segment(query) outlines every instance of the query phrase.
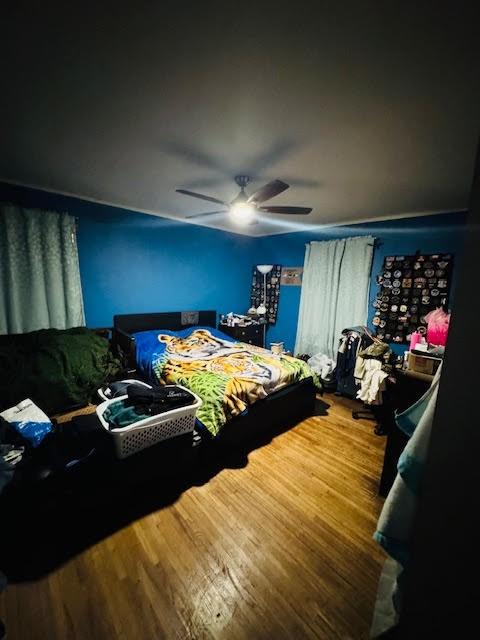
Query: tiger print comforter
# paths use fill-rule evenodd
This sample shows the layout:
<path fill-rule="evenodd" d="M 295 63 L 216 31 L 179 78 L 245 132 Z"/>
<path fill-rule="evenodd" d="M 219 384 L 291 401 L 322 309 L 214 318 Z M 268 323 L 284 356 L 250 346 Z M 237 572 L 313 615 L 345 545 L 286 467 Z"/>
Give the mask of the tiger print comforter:
<path fill-rule="evenodd" d="M 215 329 L 193 328 L 179 332 L 167 331 L 156 332 L 156 344 L 151 339 L 136 333 L 137 352 L 140 356 L 140 366 L 151 364 L 150 372 L 163 384 L 179 384 L 191 390 L 201 398 L 203 403 L 197 414 L 198 419 L 214 437 L 226 422 L 244 412 L 248 406 L 285 386 L 311 377 L 319 387 L 319 382 L 315 374 L 304 361 L 288 356 L 278 356 L 265 349 L 234 341 Z M 145 358 L 145 347 L 148 343 L 152 353 Z"/>

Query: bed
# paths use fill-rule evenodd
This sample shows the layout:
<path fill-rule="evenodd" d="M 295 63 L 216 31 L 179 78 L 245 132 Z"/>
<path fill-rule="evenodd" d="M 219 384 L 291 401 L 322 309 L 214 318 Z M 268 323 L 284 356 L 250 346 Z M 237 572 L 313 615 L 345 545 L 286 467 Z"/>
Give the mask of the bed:
<path fill-rule="evenodd" d="M 197 427 L 202 436 L 209 439 L 226 438 L 226 434 L 246 435 L 267 428 L 288 426 L 313 413 L 318 384 L 313 373 L 303 361 L 287 356 L 278 357 L 261 348 L 240 343 L 216 329 L 217 314 L 214 310 L 193 312 L 179 312 L 115 315 L 112 341 L 118 352 L 122 354 L 129 370 L 147 381 L 158 383 L 181 384 L 202 397 L 203 405 L 197 416 Z"/>

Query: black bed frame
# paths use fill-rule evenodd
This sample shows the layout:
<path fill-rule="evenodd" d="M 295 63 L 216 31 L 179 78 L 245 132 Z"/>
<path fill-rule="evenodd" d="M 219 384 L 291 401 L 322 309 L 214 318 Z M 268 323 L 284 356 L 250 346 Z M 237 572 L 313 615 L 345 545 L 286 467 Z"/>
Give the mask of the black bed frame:
<path fill-rule="evenodd" d="M 136 346 L 135 339 L 132 334 L 138 332 L 159 329 L 178 331 L 193 326 L 204 326 L 216 328 L 217 324 L 217 312 L 212 310 L 202 311 L 166 312 L 156 313 L 114 315 L 113 320 L 112 344 L 122 358 L 126 366 L 131 370 L 136 369 Z"/>
<path fill-rule="evenodd" d="M 246 414 L 239 416 L 227 423 L 215 440 L 235 446 L 266 433 L 285 429 L 314 414 L 317 391 L 311 378 L 290 385 L 270 395 L 251 406 Z M 112 345 L 123 358 L 129 372 L 134 374 L 136 366 L 136 345 L 133 333 L 158 329 L 179 330 L 192 326 L 205 326 L 215 328 L 217 324 L 217 312 L 212 310 L 205 311 L 115 315 L 113 324 Z"/>

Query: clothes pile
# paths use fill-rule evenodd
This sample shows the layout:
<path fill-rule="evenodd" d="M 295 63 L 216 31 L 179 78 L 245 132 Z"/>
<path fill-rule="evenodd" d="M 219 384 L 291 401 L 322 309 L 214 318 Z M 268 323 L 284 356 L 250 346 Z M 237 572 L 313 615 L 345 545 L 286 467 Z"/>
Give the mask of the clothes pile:
<path fill-rule="evenodd" d="M 394 355 L 388 345 L 373 337 L 365 327 L 358 326 L 343 330 L 337 356 L 336 376 L 337 382 L 337 394 L 359 399 L 369 405 L 382 405 L 386 380 L 393 370 L 392 360 Z"/>
<path fill-rule="evenodd" d="M 386 380 L 392 371 L 392 367 L 389 363 L 392 353 L 387 344 L 378 341 L 372 343 L 368 348 L 359 351 L 356 361 L 354 372 L 355 381 L 360 384 L 360 388 L 357 392 L 356 397 L 369 405 L 381 405 L 383 402 L 383 393 L 386 387 Z"/>
<path fill-rule="evenodd" d="M 78 416 L 64 424 L 54 424 L 41 409 L 28 398 L 0 414 L 0 492 L 14 479 L 26 477 L 40 479 L 57 472 L 65 471 L 92 455 L 97 449 L 106 444 L 109 437 L 95 414 Z"/>
<path fill-rule="evenodd" d="M 13 479 L 15 472 L 26 455 L 26 449 L 37 448 L 52 429 L 52 425 L 47 415 L 29 399 L 25 399 L 16 405 L 0 413 L 0 492 Z"/>
<path fill-rule="evenodd" d="M 110 400 L 128 394 L 128 389 L 131 385 L 152 389 L 152 386 L 139 380 L 133 379 L 125 379 L 109 383 L 107 386 L 102 387 L 97 390 L 99 396 L 102 400 Z"/>
<path fill-rule="evenodd" d="M 18 464 L 22 461 L 25 451 L 25 445 L 23 439 L 9 422 L 0 416 L 0 494 L 3 489 L 12 479 Z"/>
<path fill-rule="evenodd" d="M 168 385 L 150 388 L 131 385 L 127 389 L 128 397 L 114 402 L 105 410 L 104 417 L 111 429 L 124 428 L 149 417 L 194 404 L 196 400 L 195 396 L 187 391 L 175 385 Z"/>
<path fill-rule="evenodd" d="M 364 338 L 360 332 L 360 327 L 351 329 L 345 329 L 342 333 L 339 344 L 337 356 L 336 376 L 337 382 L 337 394 L 352 397 L 356 396 L 357 387 L 354 376 L 355 367 L 357 356 L 362 344 Z"/>
<path fill-rule="evenodd" d="M 336 388 L 336 379 L 335 372 L 336 362 L 325 354 L 318 353 L 307 360 L 307 363 L 310 367 L 319 377 L 323 386 L 326 391 L 333 390 Z"/>
<path fill-rule="evenodd" d="M 102 426 L 96 414 L 93 413 L 74 417 L 68 422 L 55 425 L 53 431 L 44 441 L 36 454 L 36 462 L 53 471 L 60 471 L 67 470 L 91 457 L 97 451 L 103 449 L 107 450 L 110 443 L 109 435 Z"/>

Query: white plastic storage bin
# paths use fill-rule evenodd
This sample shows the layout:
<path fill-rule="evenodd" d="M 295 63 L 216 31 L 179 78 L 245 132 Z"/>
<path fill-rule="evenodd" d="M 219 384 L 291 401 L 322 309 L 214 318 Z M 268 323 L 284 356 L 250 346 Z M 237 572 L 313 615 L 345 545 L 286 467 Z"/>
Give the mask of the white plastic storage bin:
<path fill-rule="evenodd" d="M 191 391 L 179 385 L 174 385 L 192 394 L 196 400 L 194 404 L 169 411 L 149 417 L 122 428 L 110 429 L 108 423 L 103 416 L 106 409 L 112 404 L 129 398 L 125 395 L 106 401 L 97 406 L 96 413 L 102 425 L 113 438 L 117 457 L 122 459 L 140 451 L 166 439 L 193 432 L 195 424 L 196 411 L 202 406 L 202 400 Z"/>

